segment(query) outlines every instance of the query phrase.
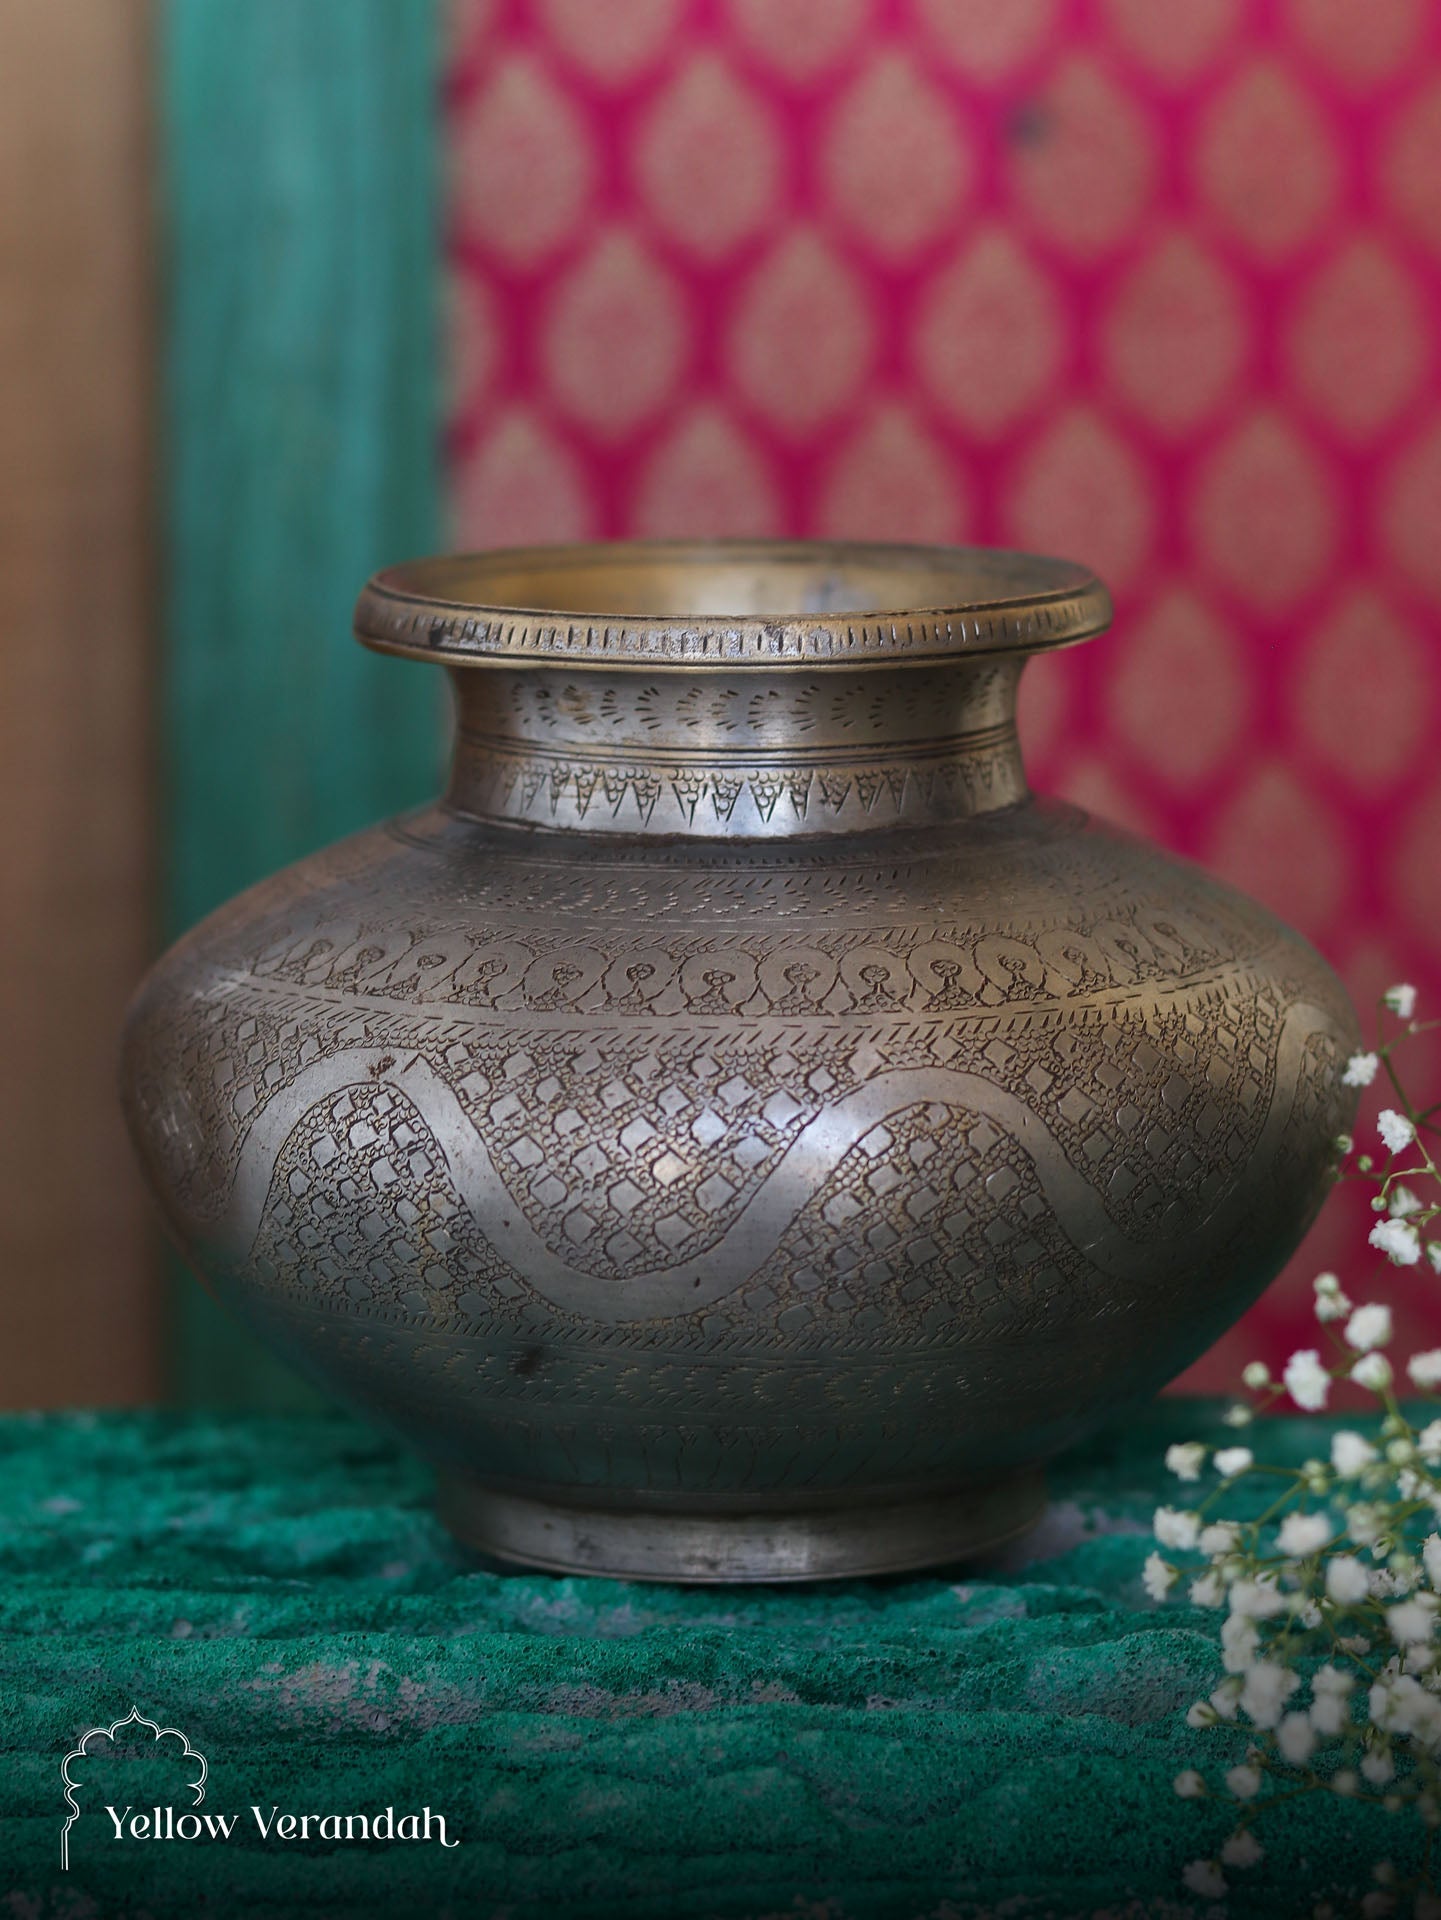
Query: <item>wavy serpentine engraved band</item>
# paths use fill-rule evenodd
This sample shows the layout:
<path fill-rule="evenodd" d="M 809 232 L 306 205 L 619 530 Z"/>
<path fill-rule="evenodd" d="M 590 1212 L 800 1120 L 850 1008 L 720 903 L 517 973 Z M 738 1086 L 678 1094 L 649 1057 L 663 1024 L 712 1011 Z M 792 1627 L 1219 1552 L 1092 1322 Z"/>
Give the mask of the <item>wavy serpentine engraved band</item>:
<path fill-rule="evenodd" d="M 455 1182 L 491 1246 L 555 1306 L 610 1324 L 669 1317 L 709 1305 L 739 1288 L 775 1251 L 788 1227 L 858 1141 L 878 1122 L 922 1102 L 962 1106 L 1005 1129 L 1030 1156 L 1043 1190 L 1072 1243 L 1101 1271 L 1117 1277 L 1143 1278 L 1157 1258 L 1154 1246 L 1122 1237 L 1098 1190 L 1074 1168 L 1046 1124 L 1019 1098 L 980 1075 L 944 1066 L 884 1071 L 816 1116 L 794 1139 L 731 1228 L 710 1248 L 681 1264 L 613 1280 L 568 1263 L 545 1245 L 502 1178 L 479 1133 L 443 1079 L 417 1055 L 402 1063 L 378 1047 L 344 1050 L 298 1074 L 283 1101 L 273 1102 L 252 1127 L 242 1154 L 220 1236 L 231 1249 L 254 1247 L 277 1159 L 291 1130 L 316 1102 L 354 1085 L 391 1084 L 413 1102 L 446 1150 Z M 1255 1152 L 1262 1164 L 1270 1164 L 1290 1118 L 1300 1055 L 1311 1035 L 1332 1025 L 1323 1009 L 1300 1001 L 1287 1010 L 1277 1041 L 1277 1086 Z M 1232 1232 L 1249 1202 L 1236 1193 L 1196 1226 L 1206 1234 L 1193 1240 L 1197 1265 Z"/>

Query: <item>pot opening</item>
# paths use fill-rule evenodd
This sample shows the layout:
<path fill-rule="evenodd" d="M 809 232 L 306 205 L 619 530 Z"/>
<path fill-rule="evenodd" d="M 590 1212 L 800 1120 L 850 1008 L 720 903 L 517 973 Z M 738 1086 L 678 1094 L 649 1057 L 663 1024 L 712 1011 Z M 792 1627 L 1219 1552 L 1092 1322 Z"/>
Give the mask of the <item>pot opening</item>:
<path fill-rule="evenodd" d="M 1087 570 L 1072 563 L 1007 550 L 809 542 L 719 542 L 700 544 L 637 543 L 498 551 L 421 560 L 390 568 L 382 578 L 392 591 L 480 610 L 571 616 L 595 620 L 791 620 L 839 614 L 869 619 L 991 608 L 1083 591 L 1096 584 Z"/>

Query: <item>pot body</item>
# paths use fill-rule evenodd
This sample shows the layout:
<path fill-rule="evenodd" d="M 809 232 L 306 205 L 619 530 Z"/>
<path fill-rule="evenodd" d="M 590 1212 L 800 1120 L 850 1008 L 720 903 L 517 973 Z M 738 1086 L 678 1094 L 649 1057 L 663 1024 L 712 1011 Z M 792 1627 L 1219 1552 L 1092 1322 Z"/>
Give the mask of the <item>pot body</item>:
<path fill-rule="evenodd" d="M 126 1038 L 126 1107 L 150 1177 L 181 1248 L 218 1294 L 288 1358 L 423 1450 L 441 1468 L 446 1518 L 480 1547 L 538 1564 L 695 1580 L 806 1577 L 923 1564 L 987 1545 L 1033 1517 L 1042 1461 L 1189 1364 L 1271 1280 L 1316 1212 L 1349 1110 L 1338 1067 L 1355 1042 L 1352 1012 L 1331 971 L 1299 937 L 1226 886 L 1068 807 L 1029 799 L 1009 726 L 1019 662 L 945 664 L 947 695 L 916 678 L 767 671 L 639 676 L 528 666 L 460 673 L 462 740 L 448 802 L 306 859 L 227 906 L 163 958 L 137 997 Z M 825 791 L 805 744 L 850 702 Z M 753 716 L 739 763 L 724 720 L 740 708 Z M 862 709 L 875 717 L 868 757 L 852 738 Z M 771 723 L 791 756 L 756 745 Z"/>

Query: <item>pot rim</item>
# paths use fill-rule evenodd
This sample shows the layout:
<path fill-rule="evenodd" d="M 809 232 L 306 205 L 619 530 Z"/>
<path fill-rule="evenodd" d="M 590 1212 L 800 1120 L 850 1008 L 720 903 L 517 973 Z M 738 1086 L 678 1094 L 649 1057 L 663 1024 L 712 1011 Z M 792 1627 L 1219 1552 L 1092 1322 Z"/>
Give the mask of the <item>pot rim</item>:
<path fill-rule="evenodd" d="M 399 563 L 374 574 L 360 594 L 353 623 L 357 639 L 378 651 L 457 664 L 586 667 L 604 669 L 891 666 L 1057 648 L 1103 632 L 1112 618 L 1109 593 L 1089 569 L 1069 561 L 1002 548 L 864 542 L 750 540 L 628 541 L 529 547 L 437 555 Z"/>

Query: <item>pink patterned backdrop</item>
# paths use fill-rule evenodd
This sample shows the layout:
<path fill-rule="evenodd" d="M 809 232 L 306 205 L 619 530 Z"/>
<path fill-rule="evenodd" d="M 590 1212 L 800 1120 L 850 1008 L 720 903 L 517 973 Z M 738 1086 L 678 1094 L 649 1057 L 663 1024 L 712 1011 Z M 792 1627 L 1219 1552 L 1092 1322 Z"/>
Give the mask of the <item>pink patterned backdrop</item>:
<path fill-rule="evenodd" d="M 1034 779 L 1212 866 L 1275 907 L 1332 957 L 1363 1004 L 1391 980 L 1411 979 L 1441 1012 L 1441 733 L 1441 384 L 1441 9 L 1423 0 L 458 0 L 446 90 L 451 202 L 451 498 L 455 537 L 473 546 L 637 534 L 827 534 L 1015 544 L 1090 561 L 1116 593 L 1113 635 L 1028 670 L 1023 731 Z M 1223 1388 L 1255 1354 L 1275 1363 L 1312 1338 L 1309 1278 L 1328 1264 L 1365 1289 L 1364 1219 L 1349 1196 L 1333 1206 L 1291 1272 L 1184 1384 Z M 1441 1290 L 1411 1272 L 1402 1333 L 1441 1341 Z M 1420 1077 L 1441 1094 L 1441 1056 L 1421 1042 Z"/>

